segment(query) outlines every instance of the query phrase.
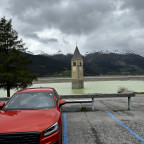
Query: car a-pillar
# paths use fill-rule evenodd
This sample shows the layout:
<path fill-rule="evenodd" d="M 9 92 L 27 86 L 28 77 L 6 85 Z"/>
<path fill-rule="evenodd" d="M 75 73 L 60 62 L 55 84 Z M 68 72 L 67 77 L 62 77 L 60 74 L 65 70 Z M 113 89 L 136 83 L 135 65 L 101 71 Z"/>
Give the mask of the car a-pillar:
<path fill-rule="evenodd" d="M 83 73 L 84 75 L 83 70 L 83 59 L 81 55 L 77 46 L 76 47 L 76 48 L 73 56 L 71 62 L 71 67 L 72 81 L 72 89 L 79 89 L 84 88 L 84 82 Z"/>

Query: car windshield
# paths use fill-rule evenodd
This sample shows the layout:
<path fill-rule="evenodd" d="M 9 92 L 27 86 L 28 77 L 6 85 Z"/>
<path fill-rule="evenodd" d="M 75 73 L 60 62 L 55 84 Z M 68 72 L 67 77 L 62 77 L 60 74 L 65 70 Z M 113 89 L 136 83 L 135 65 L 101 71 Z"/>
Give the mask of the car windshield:
<path fill-rule="evenodd" d="M 18 110 L 35 109 L 42 109 L 55 108 L 56 106 L 55 107 L 54 97 L 52 92 L 27 92 L 23 93 L 16 93 L 5 106 L 3 110 Z"/>

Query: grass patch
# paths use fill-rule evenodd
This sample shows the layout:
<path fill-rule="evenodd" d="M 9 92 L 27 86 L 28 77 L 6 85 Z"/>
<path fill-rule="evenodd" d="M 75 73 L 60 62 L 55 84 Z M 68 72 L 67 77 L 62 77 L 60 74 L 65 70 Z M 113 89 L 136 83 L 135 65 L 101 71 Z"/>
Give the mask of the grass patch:
<path fill-rule="evenodd" d="M 92 110 L 91 108 L 82 107 L 81 110 L 81 112 L 95 112 L 100 111 L 96 109 L 93 111 Z"/>
<path fill-rule="evenodd" d="M 135 92 L 135 94 L 144 94 L 144 92 Z"/>
<path fill-rule="evenodd" d="M 84 112 L 88 111 L 86 107 L 82 107 L 81 110 L 83 112 Z"/>
<path fill-rule="evenodd" d="M 113 110 L 113 112 L 126 111 L 124 110 Z"/>
<path fill-rule="evenodd" d="M 128 91 L 128 89 L 124 87 L 120 87 L 117 92 L 119 93 L 123 93 L 127 91 Z"/>

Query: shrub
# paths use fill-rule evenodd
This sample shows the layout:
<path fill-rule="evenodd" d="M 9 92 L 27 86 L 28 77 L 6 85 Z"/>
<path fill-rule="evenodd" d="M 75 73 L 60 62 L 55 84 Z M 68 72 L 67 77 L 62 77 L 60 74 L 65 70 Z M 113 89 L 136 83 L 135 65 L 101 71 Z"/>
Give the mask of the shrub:
<path fill-rule="evenodd" d="M 128 92 L 128 89 L 124 87 L 120 87 L 118 90 L 118 93 L 121 93 Z"/>

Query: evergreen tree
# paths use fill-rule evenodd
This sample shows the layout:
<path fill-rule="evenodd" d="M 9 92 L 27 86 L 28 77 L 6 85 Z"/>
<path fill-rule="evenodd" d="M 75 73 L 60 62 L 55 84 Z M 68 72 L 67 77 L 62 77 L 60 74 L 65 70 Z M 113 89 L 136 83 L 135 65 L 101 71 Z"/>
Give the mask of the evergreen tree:
<path fill-rule="evenodd" d="M 19 88 L 25 88 L 31 85 L 33 80 L 36 79 L 36 75 L 35 74 L 31 74 L 30 75 L 28 66 L 31 62 L 27 56 L 24 56 L 24 52 L 26 51 L 26 48 L 24 48 L 24 42 L 23 44 L 22 40 L 18 40 L 18 34 L 12 27 L 12 21 L 10 20 L 7 21 L 4 16 L 4 18 L 1 18 L 0 23 L 0 88 L 7 90 L 7 97 L 10 97 L 10 89 Z"/>

